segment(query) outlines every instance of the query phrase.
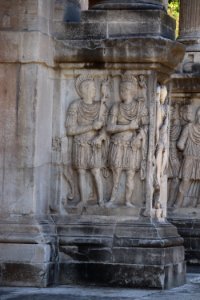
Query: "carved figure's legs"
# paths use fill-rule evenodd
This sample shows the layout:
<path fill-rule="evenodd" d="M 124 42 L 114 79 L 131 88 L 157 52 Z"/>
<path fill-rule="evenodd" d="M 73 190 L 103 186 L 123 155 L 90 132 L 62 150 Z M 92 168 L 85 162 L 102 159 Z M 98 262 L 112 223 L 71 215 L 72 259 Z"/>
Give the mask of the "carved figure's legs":
<path fill-rule="evenodd" d="M 133 207 L 135 206 L 131 203 L 131 201 L 133 192 L 135 184 L 134 185 L 134 181 L 135 171 L 133 170 L 128 170 L 126 173 L 126 189 L 125 202 L 126 206 Z"/>
<path fill-rule="evenodd" d="M 183 207 L 183 203 L 184 197 L 186 193 L 187 192 L 190 185 L 190 180 L 186 179 L 182 179 L 182 181 L 179 187 L 179 193 L 178 191 L 177 201 L 176 201 L 174 206 L 177 207 Z"/>
<path fill-rule="evenodd" d="M 163 149 L 160 147 L 157 152 L 156 159 L 156 178 L 157 182 L 156 183 L 157 187 L 160 187 L 161 176 L 162 168 L 163 153 Z"/>
<path fill-rule="evenodd" d="M 95 169 L 91 169 L 91 173 L 92 173 L 94 177 L 95 185 L 97 193 L 98 203 L 101 207 L 102 206 L 104 205 L 103 198 L 103 186 L 101 174 L 101 170 L 98 168 L 93 168 Z"/>
<path fill-rule="evenodd" d="M 115 202 L 118 189 L 119 183 L 120 178 L 122 170 L 119 168 L 114 169 L 114 168 L 112 169 L 113 175 L 113 187 L 110 202 L 109 200 L 108 206 L 112 205 Z"/>
<path fill-rule="evenodd" d="M 168 201 L 168 207 L 172 207 L 175 201 L 177 194 L 178 191 L 179 179 L 176 177 L 172 179 L 169 179 L 169 184 L 168 182 L 169 186 L 168 193 L 169 194 Z"/>
<path fill-rule="evenodd" d="M 161 172 L 161 176 L 163 176 L 166 168 L 168 164 L 168 151 L 166 151 L 166 148 L 163 152 L 162 161 Z"/>
<path fill-rule="evenodd" d="M 86 204 L 87 200 L 87 196 L 86 181 L 86 170 L 82 169 L 80 169 L 78 170 L 79 186 L 80 194 L 81 202 L 82 204 Z"/>

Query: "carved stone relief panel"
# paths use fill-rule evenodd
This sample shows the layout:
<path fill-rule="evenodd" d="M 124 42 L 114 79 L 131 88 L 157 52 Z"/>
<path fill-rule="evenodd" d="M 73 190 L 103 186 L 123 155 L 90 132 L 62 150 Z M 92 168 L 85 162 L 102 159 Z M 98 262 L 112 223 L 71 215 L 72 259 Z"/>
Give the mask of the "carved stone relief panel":
<path fill-rule="evenodd" d="M 52 190 L 50 212 L 65 214 L 86 212 L 90 214 L 95 213 L 105 215 L 109 212 L 120 214 L 152 216 L 158 219 L 166 217 L 167 195 L 167 185 L 168 171 L 175 174 L 169 178 L 170 192 L 169 203 L 174 201 L 173 191 L 177 193 L 179 178 L 179 170 L 173 171 L 175 167 L 179 169 L 178 164 L 183 155 L 177 147 L 173 148 L 183 125 L 187 124 L 187 105 L 173 106 L 172 113 L 175 124 L 169 131 L 169 104 L 168 86 L 157 82 L 156 74 L 145 71 L 102 70 L 64 69 L 61 80 L 57 82 L 57 94 L 55 94 L 53 132 L 55 136 L 52 141 L 52 157 L 53 161 L 52 174 Z M 170 160 L 168 166 L 169 148 L 169 134 L 176 137 L 170 139 Z M 174 164 L 175 150 L 177 154 L 176 164 Z M 172 154 L 171 148 L 175 149 Z"/>
<path fill-rule="evenodd" d="M 146 163 L 148 148 L 148 130 L 149 118 L 147 94 L 147 81 L 148 77 L 145 73 L 113 71 L 109 73 L 106 71 L 81 71 L 65 81 L 66 84 L 64 88 L 68 91 L 68 83 L 71 88 L 72 81 L 74 86 L 67 94 L 65 98 L 65 119 L 64 121 L 66 133 L 62 140 L 63 174 L 61 184 L 61 210 L 65 213 L 70 213 L 92 208 L 107 210 L 111 208 L 115 209 L 128 207 L 136 210 L 139 214 L 141 208 L 145 206 L 145 198 L 144 194 L 146 175 Z"/>
<path fill-rule="evenodd" d="M 198 101 L 193 100 L 189 102 L 174 102 L 172 106 L 171 118 L 170 141 L 169 166 L 168 171 L 168 188 L 169 192 L 168 203 L 168 207 L 177 208 L 193 208 L 200 207 L 200 124 L 200 107 Z"/>

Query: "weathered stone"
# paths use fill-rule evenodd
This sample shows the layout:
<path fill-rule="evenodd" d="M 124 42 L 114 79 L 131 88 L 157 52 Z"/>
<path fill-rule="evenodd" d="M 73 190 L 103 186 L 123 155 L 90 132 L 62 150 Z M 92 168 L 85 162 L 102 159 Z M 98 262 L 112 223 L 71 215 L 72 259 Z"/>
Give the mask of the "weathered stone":
<path fill-rule="evenodd" d="M 199 203 L 199 188 L 198 169 L 197 165 L 199 161 L 199 151 L 194 152 L 199 145 L 198 138 L 194 144 L 193 136 L 195 131 L 199 136 L 199 128 L 196 132 L 198 125 L 198 114 L 200 103 L 199 93 L 200 89 L 199 54 L 199 38 L 200 32 L 199 19 L 200 1 L 188 1 L 182 0 L 180 3 L 180 27 L 178 40 L 186 45 L 186 53 L 183 61 L 176 72 L 173 76 L 172 87 L 172 104 L 170 144 L 169 179 L 169 198 L 168 203 L 169 209 L 168 214 L 169 218 L 178 229 L 179 233 L 184 239 L 184 244 L 186 251 L 186 259 L 189 265 L 199 265 L 199 220 L 200 216 Z M 183 138 L 187 136 L 186 130 L 190 130 L 190 136 L 184 142 Z M 191 150 L 193 151 L 191 157 L 189 154 Z M 194 177 L 191 173 L 196 174 Z"/>
<path fill-rule="evenodd" d="M 119 9 L 163 9 L 166 4 L 166 1 L 164 0 L 127 0 L 123 1 L 119 0 L 89 0 L 89 7 L 95 9 L 112 9 L 110 10 Z"/>
<path fill-rule="evenodd" d="M 169 18 L 164 8 L 165 1 L 115 1 L 115 8 L 132 8 L 132 10 L 95 10 L 84 12 L 79 21 L 80 1 L 30 1 L 1 1 L 0 38 L 2 42 L 0 51 L 1 71 L 1 138 L 1 211 L 0 242 L 2 246 L 0 285 L 46 286 L 50 284 L 89 283 L 139 287 L 167 288 L 182 284 L 185 279 L 185 270 L 183 242 L 174 226 L 166 222 L 167 185 L 166 156 L 168 152 L 169 98 L 170 90 L 168 84 L 170 75 L 184 55 L 184 46 L 174 40 L 174 21 Z M 110 8 L 110 0 L 95 4 L 100 8 Z M 74 14 L 69 16 L 68 12 L 75 9 Z"/>
<path fill-rule="evenodd" d="M 54 33 L 58 39 L 81 40 L 92 40 L 118 38 L 123 37 L 124 39 L 136 36 L 141 36 L 150 35 L 153 37 L 160 36 L 171 39 L 175 39 L 174 34 L 175 25 L 174 20 L 169 17 L 164 11 L 154 10 L 156 11 L 147 11 L 143 12 L 140 10 L 136 11 L 126 10 L 125 11 L 119 10 L 106 10 L 94 11 L 90 10 L 82 13 L 81 17 L 82 23 L 70 23 L 66 25 L 59 21 L 55 22 L 55 29 Z"/>

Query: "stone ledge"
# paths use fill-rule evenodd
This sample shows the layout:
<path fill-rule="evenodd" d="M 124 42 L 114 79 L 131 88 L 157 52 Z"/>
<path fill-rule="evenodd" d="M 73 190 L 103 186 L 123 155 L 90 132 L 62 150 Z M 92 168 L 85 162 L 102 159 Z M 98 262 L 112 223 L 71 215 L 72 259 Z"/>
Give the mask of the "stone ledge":
<path fill-rule="evenodd" d="M 183 59 L 185 51 L 184 45 L 170 40 L 158 37 L 140 37 L 136 36 L 135 38 L 123 39 L 100 40 L 86 41 L 81 40 L 79 41 L 68 40 L 62 41 L 57 41 L 56 45 L 55 62 L 58 63 L 78 63 L 82 62 L 86 63 L 94 63 L 94 68 L 97 63 L 139 63 L 143 64 L 152 63 L 160 64 L 168 67 L 172 72 L 179 62 Z"/>

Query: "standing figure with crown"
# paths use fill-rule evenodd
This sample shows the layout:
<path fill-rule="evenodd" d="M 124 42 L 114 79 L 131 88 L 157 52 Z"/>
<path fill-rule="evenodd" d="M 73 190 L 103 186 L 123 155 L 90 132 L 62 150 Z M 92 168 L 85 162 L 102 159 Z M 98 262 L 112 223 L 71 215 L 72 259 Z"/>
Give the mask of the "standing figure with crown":
<path fill-rule="evenodd" d="M 140 170 L 142 175 L 140 179 L 144 179 L 144 174 L 141 170 L 146 160 L 147 145 L 146 144 L 147 138 L 148 112 L 144 102 L 144 98 L 138 98 L 138 82 L 136 77 L 128 74 L 123 74 L 119 89 L 121 101 L 113 105 L 109 114 L 107 130 L 111 135 L 111 139 L 108 160 L 108 162 L 113 174 L 113 185 L 111 198 L 107 205 L 109 207 L 116 203 L 116 199 L 119 183 L 121 177 L 122 171 L 126 171 L 125 198 L 125 205 L 130 207 L 134 206 L 132 202 L 132 198 L 134 187 L 134 179 L 136 171 Z"/>
<path fill-rule="evenodd" d="M 87 74 L 85 75 L 80 75 L 76 81 L 76 89 L 81 99 L 72 102 L 68 109 L 67 114 L 66 129 L 67 127 L 67 136 L 72 138 L 72 149 L 71 153 L 72 157 L 72 166 L 78 172 L 80 196 L 81 200 L 80 204 L 84 206 L 87 202 L 88 198 L 87 191 L 87 187 L 86 172 L 89 171 L 92 176 L 97 195 L 97 201 L 100 206 L 103 206 L 103 186 L 101 174 L 101 169 L 105 164 L 106 160 L 103 142 L 106 140 L 105 126 L 107 111 L 104 98 L 102 101 L 95 101 L 96 92 L 96 88 L 94 80 L 92 76 Z"/>

